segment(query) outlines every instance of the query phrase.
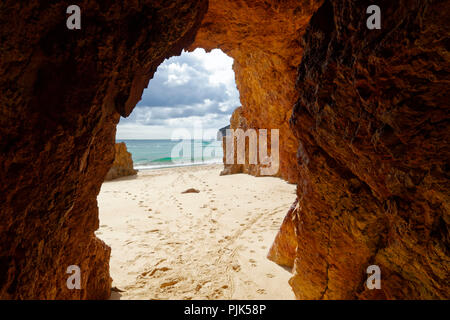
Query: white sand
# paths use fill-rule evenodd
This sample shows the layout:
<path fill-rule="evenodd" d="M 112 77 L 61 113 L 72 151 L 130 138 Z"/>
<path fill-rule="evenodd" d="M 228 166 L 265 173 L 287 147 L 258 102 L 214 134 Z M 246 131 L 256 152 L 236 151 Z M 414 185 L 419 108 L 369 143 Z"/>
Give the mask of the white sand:
<path fill-rule="evenodd" d="M 244 174 L 219 176 L 222 165 L 187 167 L 140 171 L 137 177 L 124 178 L 104 183 L 98 197 L 100 216 L 100 227 L 96 234 L 112 248 L 110 268 L 114 286 L 125 292 L 114 292 L 111 299 L 293 299 L 294 295 L 288 283 L 291 273 L 265 258 L 286 213 L 295 197 L 295 185 L 290 185 L 281 179 L 270 177 L 254 177 Z M 201 193 L 181 194 L 188 188 L 197 188 Z"/>

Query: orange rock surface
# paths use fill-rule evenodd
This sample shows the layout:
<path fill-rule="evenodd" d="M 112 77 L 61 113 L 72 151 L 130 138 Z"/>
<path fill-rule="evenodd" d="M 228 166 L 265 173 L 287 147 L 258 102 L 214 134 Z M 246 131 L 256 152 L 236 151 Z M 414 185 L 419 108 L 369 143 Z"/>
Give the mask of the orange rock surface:
<path fill-rule="evenodd" d="M 105 178 L 105 180 L 112 180 L 121 177 L 135 175 L 138 173 L 133 167 L 133 163 L 131 153 L 128 153 L 125 142 L 115 143 L 115 154 L 114 161 Z"/>
<path fill-rule="evenodd" d="M 450 295 L 449 271 L 450 263 L 449 213 L 450 193 L 448 162 L 450 158 L 449 80 L 450 60 L 448 41 L 450 30 L 447 22 L 448 3 L 420 1 L 382 2 L 382 29 L 369 31 L 366 26 L 365 6 L 351 1 L 327 1 L 313 16 L 304 38 L 304 53 L 299 69 L 297 85 L 299 96 L 291 117 L 291 127 L 299 141 L 298 158 L 299 164 L 298 203 L 296 231 L 297 243 L 293 273 L 290 283 L 298 299 L 361 299 L 376 298 L 399 299 L 448 299 Z M 366 285 L 367 267 L 375 264 L 381 268 L 381 289 L 369 290 Z"/>
<path fill-rule="evenodd" d="M 295 200 L 288 212 L 283 221 L 280 229 L 271 247 L 267 256 L 268 259 L 273 261 L 282 266 L 292 269 L 294 265 L 297 247 L 297 238 L 298 212 L 298 200 Z"/>
<path fill-rule="evenodd" d="M 196 36 L 194 44 L 189 48 L 193 49 L 199 47 L 208 50 L 219 48 L 235 60 L 233 67 L 236 77 L 236 82 L 240 95 L 242 110 L 239 116 L 246 119 L 247 128 L 280 129 L 280 170 L 278 175 L 291 182 L 295 182 L 297 178 L 296 159 L 297 142 L 293 135 L 288 122 L 296 96 L 295 84 L 297 72 L 297 67 L 300 63 L 302 51 L 300 42 L 310 18 L 322 1 L 274 1 L 254 0 L 250 1 L 220 0 L 210 0 L 208 11 Z M 257 175 L 259 168 L 249 165 L 238 167 L 230 171 L 239 172 L 239 167 L 244 172 Z"/>
<path fill-rule="evenodd" d="M 110 249 L 93 234 L 98 228 L 97 194 L 114 159 L 115 128 L 120 115 L 127 116 L 140 98 L 144 88 L 160 63 L 167 57 L 180 53 L 182 49 L 192 43 L 195 32 L 207 8 L 207 1 L 165 1 L 115 2 L 83 1 L 81 5 L 82 29 L 75 31 L 66 29 L 66 2 L 17 1 L 7 0 L 1 2 L 0 19 L 0 138 L 0 299 L 107 299 L 110 295 L 111 281 L 109 270 Z M 81 289 L 68 289 L 66 283 L 69 276 L 66 272 L 69 265 L 79 265 L 81 272 Z"/>

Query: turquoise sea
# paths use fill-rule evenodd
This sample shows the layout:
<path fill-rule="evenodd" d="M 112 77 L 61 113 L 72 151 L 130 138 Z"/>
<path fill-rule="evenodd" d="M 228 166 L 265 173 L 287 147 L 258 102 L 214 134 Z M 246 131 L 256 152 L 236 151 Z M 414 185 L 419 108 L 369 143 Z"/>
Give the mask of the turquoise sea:
<path fill-rule="evenodd" d="M 117 139 L 117 142 L 126 142 L 127 150 L 131 153 L 135 169 L 150 169 L 179 166 L 183 166 L 207 164 L 222 163 L 223 159 L 222 141 L 213 140 L 125 140 L 121 140 Z"/>

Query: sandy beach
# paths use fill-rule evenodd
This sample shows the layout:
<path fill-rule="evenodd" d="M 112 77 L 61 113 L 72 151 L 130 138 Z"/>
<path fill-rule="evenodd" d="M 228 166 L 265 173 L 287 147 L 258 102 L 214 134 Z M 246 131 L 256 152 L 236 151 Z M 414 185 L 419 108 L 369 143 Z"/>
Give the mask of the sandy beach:
<path fill-rule="evenodd" d="M 113 286 L 123 292 L 114 291 L 110 299 L 295 299 L 288 282 L 291 273 L 265 258 L 286 213 L 295 197 L 295 185 L 291 185 L 280 179 L 271 177 L 255 177 L 244 174 L 219 176 L 222 165 L 207 166 L 183 167 L 140 171 L 137 176 L 118 179 L 104 183 L 98 198 L 100 227 L 96 234 L 112 248 L 110 266 Z M 199 193 L 182 193 L 189 188 L 196 188 Z"/>

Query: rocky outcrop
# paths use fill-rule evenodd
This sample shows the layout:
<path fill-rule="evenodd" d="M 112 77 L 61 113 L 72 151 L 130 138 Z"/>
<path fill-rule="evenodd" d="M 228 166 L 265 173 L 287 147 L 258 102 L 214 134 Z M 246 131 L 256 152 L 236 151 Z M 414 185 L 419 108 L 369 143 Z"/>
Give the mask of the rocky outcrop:
<path fill-rule="evenodd" d="M 450 192 L 448 162 L 450 158 L 449 137 L 448 89 L 450 64 L 448 41 L 450 31 L 447 21 L 448 2 L 430 1 L 378 1 L 383 13 L 381 30 L 370 30 L 366 28 L 365 2 L 344 1 L 327 1 L 314 15 L 304 39 L 304 54 L 299 69 L 297 85 L 299 96 L 291 118 L 291 126 L 299 142 L 298 157 L 299 166 L 298 203 L 295 220 L 295 232 L 297 240 L 292 278 L 290 282 L 298 299 L 353 299 L 357 298 L 418 299 L 446 299 L 450 298 L 449 277 L 450 256 L 449 215 Z M 365 284 L 367 277 L 366 270 L 369 265 L 378 265 L 381 269 L 381 290 L 368 290 Z M 291 226 L 284 224 L 281 234 Z"/>
<path fill-rule="evenodd" d="M 232 126 L 228 125 L 224 127 L 219 129 L 217 133 L 217 139 L 218 141 L 222 141 L 223 137 L 225 137 L 227 133 L 227 129 L 228 131 L 231 127 Z"/>
<path fill-rule="evenodd" d="M 256 128 L 251 128 L 247 123 L 247 119 L 244 115 L 244 109 L 242 106 L 235 109 L 230 119 L 230 131 L 222 137 L 223 158 L 224 168 L 220 174 L 225 175 L 244 173 L 256 176 L 265 176 L 263 175 L 277 176 L 281 175 L 280 165 L 276 160 L 276 156 L 272 160 L 265 163 L 260 159 L 259 152 L 257 148 L 261 147 L 267 151 L 268 157 L 277 153 L 279 158 L 280 149 L 279 151 L 272 150 L 271 141 L 271 132 L 267 131 L 267 138 L 261 140 L 259 136 L 260 130 Z M 239 143 L 243 144 L 243 159 L 239 160 Z M 233 141 L 229 147 L 227 139 L 232 139 Z M 254 130 L 254 137 L 252 137 L 251 130 Z M 256 159 L 256 161 L 250 161 L 250 159 Z M 269 171 L 267 168 L 274 168 Z M 252 143 L 251 140 L 254 140 L 252 148 Z M 263 168 L 267 169 L 264 173 Z M 240 134 L 237 130 L 241 130 Z M 231 161 L 226 159 L 234 159 Z"/>
<path fill-rule="evenodd" d="M 131 154 L 127 150 L 126 144 L 123 142 L 115 144 L 115 154 L 114 161 L 105 178 L 105 181 L 112 180 L 120 177 L 131 176 L 136 175 L 138 171 L 133 168 L 133 162 Z"/>
<path fill-rule="evenodd" d="M 109 248 L 94 235 L 98 222 L 97 194 L 114 157 L 115 128 L 120 116 L 127 116 L 140 98 L 144 88 L 160 63 L 167 57 L 178 54 L 193 41 L 193 37 L 207 8 L 207 1 L 165 1 L 113 2 L 83 1 L 81 5 L 82 30 L 67 30 L 66 25 L 66 9 L 71 4 L 64 1 L 45 2 L 37 1 L 20 2 L 7 0 L 2 2 L 0 13 L 0 152 L 0 299 L 104 299 L 110 297 Z M 81 271 L 81 289 L 69 290 L 65 284 L 69 276 L 66 272 L 69 265 L 78 265 Z"/>
<path fill-rule="evenodd" d="M 245 118 L 246 128 L 263 129 L 279 129 L 280 143 L 280 162 L 278 175 L 291 182 L 296 182 L 298 177 L 296 155 L 298 144 L 289 127 L 288 120 L 292 111 L 292 107 L 296 100 L 295 84 L 298 66 L 301 60 L 302 50 L 300 40 L 306 29 L 310 18 L 314 12 L 321 4 L 321 0 L 272 1 L 260 0 L 247 0 L 243 1 L 227 0 L 210 0 L 208 11 L 196 36 L 195 41 L 190 49 L 201 47 L 210 50 L 218 47 L 234 59 L 234 69 L 242 107 L 238 117 Z M 237 165 L 233 167 L 225 166 L 224 172 L 245 172 L 250 174 L 259 175 L 259 166 L 247 165 Z"/>
<path fill-rule="evenodd" d="M 220 175 L 225 175 L 241 173 L 250 173 L 249 170 L 250 165 L 248 163 L 248 141 L 246 141 L 246 146 L 245 150 L 246 156 L 245 158 L 246 162 L 245 164 L 239 164 L 237 158 L 237 152 L 236 147 L 234 148 L 227 149 L 227 135 L 223 135 L 222 141 L 224 169 L 221 171 Z M 247 130 L 248 128 L 245 117 L 243 117 L 242 112 L 242 107 L 237 107 L 234 111 L 230 119 L 230 129 L 234 130 L 237 129 Z M 228 164 L 227 161 L 227 155 L 230 159 L 232 155 L 234 159 L 234 163 Z M 236 144 L 236 139 L 237 138 L 233 137 L 234 141 L 234 147 Z"/>

